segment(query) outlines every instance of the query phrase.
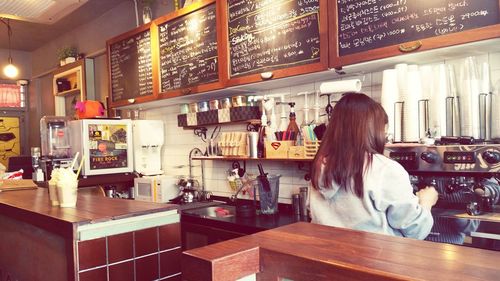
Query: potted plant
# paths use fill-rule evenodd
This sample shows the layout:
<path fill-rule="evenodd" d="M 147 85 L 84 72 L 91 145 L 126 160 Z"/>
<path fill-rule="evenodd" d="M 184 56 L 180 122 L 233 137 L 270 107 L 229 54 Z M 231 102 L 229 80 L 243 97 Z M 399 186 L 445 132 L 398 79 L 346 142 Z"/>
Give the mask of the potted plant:
<path fill-rule="evenodd" d="M 62 66 L 68 63 L 75 62 L 76 60 L 77 53 L 77 49 L 74 47 L 67 46 L 62 48 L 58 51 L 58 58 L 60 62 L 61 67 Z"/>

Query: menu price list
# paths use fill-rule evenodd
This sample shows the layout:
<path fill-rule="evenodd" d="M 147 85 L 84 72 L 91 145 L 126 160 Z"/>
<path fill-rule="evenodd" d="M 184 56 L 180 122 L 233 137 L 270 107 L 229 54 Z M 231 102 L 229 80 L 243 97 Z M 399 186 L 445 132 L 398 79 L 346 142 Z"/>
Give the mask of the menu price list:
<path fill-rule="evenodd" d="M 319 13 L 319 0 L 228 0 L 228 7 L 229 21 L 228 25 L 231 77 L 241 75 L 259 73 L 287 67 L 319 62 L 320 58 Z"/>
<path fill-rule="evenodd" d="M 161 78 L 161 92 L 204 83 L 208 83 L 218 81 L 218 60 L 217 45 L 216 18 L 216 6 L 213 4 L 204 8 L 172 21 L 159 25 L 160 72 Z"/>
<path fill-rule="evenodd" d="M 112 100 L 115 101 L 134 98 L 147 95 L 152 94 L 153 90 L 152 73 L 152 64 L 150 34 L 148 30 L 110 45 L 110 60 L 112 92 Z"/>
<path fill-rule="evenodd" d="M 499 0 L 337 0 L 337 7 L 339 28 L 338 32 L 339 55 L 343 56 L 368 50 L 436 36 L 448 34 L 499 23 Z"/>

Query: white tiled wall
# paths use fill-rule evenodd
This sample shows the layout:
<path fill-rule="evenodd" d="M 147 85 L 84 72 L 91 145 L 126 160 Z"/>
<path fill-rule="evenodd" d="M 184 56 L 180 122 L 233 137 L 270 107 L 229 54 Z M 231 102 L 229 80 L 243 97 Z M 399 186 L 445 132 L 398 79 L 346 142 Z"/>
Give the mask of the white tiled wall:
<path fill-rule="evenodd" d="M 179 112 L 179 104 L 141 112 L 141 118 L 148 119 L 157 119 L 165 121 L 165 144 L 162 151 L 163 167 L 167 174 L 174 175 L 188 175 L 188 156 L 191 149 L 198 147 L 204 151 L 205 143 L 190 130 L 177 127 L 177 116 Z M 290 202 L 291 194 L 298 192 L 299 187 L 309 185 L 303 178 L 306 172 L 298 169 L 298 164 L 291 162 L 267 161 L 262 163 L 265 170 L 270 174 L 281 174 L 280 187 L 280 202 Z M 227 170 L 231 168 L 232 161 L 204 161 L 205 171 L 205 186 L 207 190 L 212 191 L 215 195 L 230 196 L 231 192 L 226 178 Z M 284 93 L 286 101 L 296 101 L 297 120 L 300 125 L 303 119 L 303 98 L 295 93 L 318 90 L 322 80 L 314 83 L 254 93 L 258 95 L 267 94 Z M 380 101 L 382 75 L 381 71 L 358 76 L 353 76 L 342 79 L 350 79 L 357 78 L 362 80 L 363 86 L 362 91 L 376 100 Z M 496 97 L 500 95 L 499 91 L 500 85 L 500 53 L 492 53 L 477 57 L 478 62 L 489 61 L 491 70 L 491 79 Z M 493 105 L 493 126 L 500 126 L 500 98 L 496 98 L 499 102 Z M 222 131 L 242 131 L 246 130 L 246 125 L 242 124 L 223 125 Z M 258 161 L 251 160 L 247 163 L 247 172 L 256 174 Z M 193 174 L 201 179 L 201 161 L 194 160 Z M 321 99 L 321 108 L 326 107 L 326 96 Z M 309 106 L 312 107 L 315 97 L 309 96 Z M 212 132 L 215 126 L 208 126 L 208 135 Z M 334 95 L 331 100 L 338 100 L 339 95 Z M 279 119 L 280 108 L 278 106 L 276 113 Z M 309 118 L 313 118 L 313 113 L 311 109 Z M 449 61 L 445 63 L 455 63 L 455 61 Z M 207 100 L 211 99 L 207 95 Z"/>

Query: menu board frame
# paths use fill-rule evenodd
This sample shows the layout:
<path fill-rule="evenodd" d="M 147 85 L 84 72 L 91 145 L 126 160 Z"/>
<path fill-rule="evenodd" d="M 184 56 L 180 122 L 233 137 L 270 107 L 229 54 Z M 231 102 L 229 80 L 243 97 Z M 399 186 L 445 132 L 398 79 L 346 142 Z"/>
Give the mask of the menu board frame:
<path fill-rule="evenodd" d="M 110 39 L 106 41 L 108 58 L 107 59 L 108 79 L 109 83 L 108 87 L 109 91 L 109 106 L 113 108 L 118 107 L 125 106 L 137 103 L 141 103 L 156 100 L 158 95 L 158 87 L 155 78 L 155 72 L 157 68 L 157 59 L 154 57 L 156 44 L 155 46 L 154 41 L 155 35 L 154 30 L 151 29 L 152 23 L 148 23 L 126 32 Z M 148 95 L 141 96 L 135 97 L 131 99 L 122 99 L 113 101 L 112 81 L 111 70 L 111 46 L 116 43 L 126 39 L 131 38 L 148 30 L 150 31 L 151 56 L 152 70 L 152 77 L 153 87 L 152 94 Z"/>
<path fill-rule="evenodd" d="M 328 19 L 330 16 L 327 7 L 328 0 L 319 0 L 320 11 L 319 24 L 320 48 L 320 58 L 319 62 L 294 66 L 285 66 L 280 69 L 273 70 L 271 78 L 262 77 L 261 73 L 244 75 L 232 77 L 229 77 L 227 84 L 228 87 L 251 83 L 258 82 L 304 74 L 323 71 L 328 69 L 328 58 L 329 54 L 328 39 Z M 221 20 L 224 24 L 221 27 L 223 37 L 222 41 L 224 44 L 227 56 L 227 60 L 229 60 L 229 43 L 230 45 L 228 30 L 229 21 L 228 8 L 228 0 L 223 0 L 221 3 Z M 229 63 L 226 69 L 229 76 Z"/>
<path fill-rule="evenodd" d="M 225 87 L 228 77 L 226 48 L 220 44 L 222 38 L 222 34 L 220 26 L 222 25 L 221 6 L 216 0 L 202 0 L 194 3 L 184 8 L 175 11 L 164 16 L 158 18 L 153 21 L 152 28 L 153 49 L 154 53 L 152 54 L 157 63 L 154 67 L 153 76 L 154 85 L 158 91 L 158 96 L 160 99 L 171 98 L 191 94 L 221 89 Z M 207 83 L 201 83 L 196 85 L 170 90 L 165 92 L 161 92 L 160 56 L 160 43 L 158 39 L 159 33 L 159 26 L 167 22 L 175 20 L 202 9 L 213 4 L 216 8 L 216 18 L 217 44 L 218 66 L 218 81 Z"/>
<path fill-rule="evenodd" d="M 340 69 L 345 66 L 363 62 L 396 56 L 408 53 L 400 50 L 402 48 L 408 47 L 412 50 L 411 46 L 420 46 L 410 52 L 417 52 L 473 42 L 483 40 L 496 38 L 500 37 L 500 24 L 491 25 L 443 35 L 416 40 L 412 40 L 402 43 L 355 53 L 347 55 L 340 56 L 338 44 L 339 44 L 339 22 L 337 17 L 338 9 L 337 0 L 328 0 L 328 12 L 331 16 L 329 18 L 329 43 L 330 47 L 329 66 L 332 68 Z"/>

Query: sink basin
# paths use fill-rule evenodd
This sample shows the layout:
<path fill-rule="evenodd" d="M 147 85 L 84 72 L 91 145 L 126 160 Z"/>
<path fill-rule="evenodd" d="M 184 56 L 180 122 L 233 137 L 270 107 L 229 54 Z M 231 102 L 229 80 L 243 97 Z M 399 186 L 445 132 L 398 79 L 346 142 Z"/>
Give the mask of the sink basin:
<path fill-rule="evenodd" d="M 219 218 L 232 217 L 236 215 L 236 209 L 234 206 L 226 205 L 222 205 L 218 206 L 212 206 L 204 208 L 203 209 L 204 213 L 203 215 L 207 217 L 217 217 Z"/>

